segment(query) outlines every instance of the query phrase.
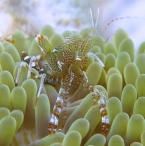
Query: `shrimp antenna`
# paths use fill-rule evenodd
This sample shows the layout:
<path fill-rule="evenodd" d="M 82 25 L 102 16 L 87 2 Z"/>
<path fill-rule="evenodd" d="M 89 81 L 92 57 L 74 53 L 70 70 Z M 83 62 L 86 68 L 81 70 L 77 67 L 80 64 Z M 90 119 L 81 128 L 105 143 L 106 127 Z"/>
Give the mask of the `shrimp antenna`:
<path fill-rule="evenodd" d="M 94 30 L 96 30 L 98 24 L 99 16 L 99 9 L 100 11 L 99 6 L 97 10 L 97 15 L 96 22 L 94 22 L 92 9 L 91 8 L 89 4 L 90 15 L 92 24 Z"/>

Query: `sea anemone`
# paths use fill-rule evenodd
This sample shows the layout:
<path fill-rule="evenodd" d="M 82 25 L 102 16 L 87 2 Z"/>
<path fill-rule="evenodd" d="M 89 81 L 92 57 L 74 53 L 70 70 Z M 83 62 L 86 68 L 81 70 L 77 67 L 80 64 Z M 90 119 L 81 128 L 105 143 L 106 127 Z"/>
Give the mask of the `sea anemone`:
<path fill-rule="evenodd" d="M 1 38 L 0 49 L 0 145 L 7 146 L 20 146 L 24 145 L 35 146 L 102 146 L 145 146 L 145 75 L 145 67 L 143 63 L 145 61 L 144 46 L 144 41 L 140 46 L 137 55 L 134 54 L 134 46 L 133 42 L 125 31 L 121 29 L 118 29 L 115 34 L 112 42 L 105 43 L 105 40 L 100 36 L 95 35 L 91 39 L 91 44 L 90 52 L 93 52 L 105 65 L 105 69 L 91 57 L 89 57 L 86 73 L 90 84 L 104 93 L 107 98 L 107 109 L 110 125 L 109 134 L 105 136 L 101 134 L 101 119 L 100 110 L 98 104 L 92 105 L 92 93 L 89 93 L 88 89 L 84 88 L 82 84 L 78 85 L 73 84 L 70 90 L 69 97 L 67 100 L 67 106 L 65 109 L 65 117 L 61 114 L 59 121 L 58 131 L 54 134 L 48 135 L 47 130 L 53 107 L 54 106 L 60 85 L 59 83 L 55 85 L 48 84 L 44 84 L 36 105 L 35 104 L 37 94 L 40 82 L 41 81 L 33 76 L 27 80 L 27 76 L 28 68 L 22 67 L 20 76 L 18 86 L 15 85 L 15 79 L 18 73 L 19 65 L 23 58 L 21 53 L 25 51 L 29 56 L 39 55 L 44 56 L 37 43 L 33 37 L 26 37 L 24 33 L 20 31 L 15 32 L 12 36 L 5 36 Z M 39 33 L 46 36 L 50 42 L 50 46 L 47 46 L 50 50 L 65 42 L 65 37 L 76 38 L 85 35 L 87 29 L 80 32 L 75 32 L 67 31 L 60 35 L 50 26 L 48 25 L 43 27 Z M 36 75 L 39 75 L 37 69 L 32 68 Z"/>

